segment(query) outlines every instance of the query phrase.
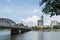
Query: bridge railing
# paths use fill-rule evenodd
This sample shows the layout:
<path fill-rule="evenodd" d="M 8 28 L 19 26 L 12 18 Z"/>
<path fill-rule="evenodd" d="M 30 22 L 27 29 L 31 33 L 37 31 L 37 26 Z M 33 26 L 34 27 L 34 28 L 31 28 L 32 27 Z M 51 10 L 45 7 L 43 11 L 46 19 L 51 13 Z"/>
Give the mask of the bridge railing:
<path fill-rule="evenodd" d="M 11 26 L 0 26 L 0 27 L 9 28 L 20 28 L 31 29 L 31 27 L 30 27 L 18 26 L 12 25 L 14 26 L 9 25 Z"/>

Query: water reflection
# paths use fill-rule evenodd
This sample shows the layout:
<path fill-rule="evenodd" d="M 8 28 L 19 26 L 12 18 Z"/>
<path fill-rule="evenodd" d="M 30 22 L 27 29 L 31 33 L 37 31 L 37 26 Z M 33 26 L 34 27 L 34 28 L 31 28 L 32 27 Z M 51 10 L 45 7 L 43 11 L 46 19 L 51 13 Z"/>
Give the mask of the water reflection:
<path fill-rule="evenodd" d="M 33 34 L 31 30 L 31 32 L 28 32 L 23 34 L 13 35 L 11 36 L 11 40 L 40 40 L 38 37 L 38 32 L 37 31 L 33 31 L 33 32 Z"/>
<path fill-rule="evenodd" d="M 1 32 L 0 33 L 0 40 L 10 40 L 11 35 L 9 33 Z"/>
<path fill-rule="evenodd" d="M 0 32 L 0 40 L 60 40 L 60 32 L 47 32 L 35 31 L 31 31 L 29 32 L 23 33 L 23 34 L 11 35 L 10 32 Z"/>

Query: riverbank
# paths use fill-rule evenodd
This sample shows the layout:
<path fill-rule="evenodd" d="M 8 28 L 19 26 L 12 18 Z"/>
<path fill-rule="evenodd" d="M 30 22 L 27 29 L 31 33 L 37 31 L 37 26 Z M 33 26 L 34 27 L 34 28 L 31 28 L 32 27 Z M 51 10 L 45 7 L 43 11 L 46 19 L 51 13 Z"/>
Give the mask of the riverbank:
<path fill-rule="evenodd" d="M 10 31 L 10 29 L 2 29 L 4 30 L 0 29 L 0 33 L 2 31 Z"/>
<path fill-rule="evenodd" d="M 60 29 L 46 29 L 42 30 L 31 30 L 34 31 L 38 31 L 47 32 L 56 31 L 60 31 Z"/>

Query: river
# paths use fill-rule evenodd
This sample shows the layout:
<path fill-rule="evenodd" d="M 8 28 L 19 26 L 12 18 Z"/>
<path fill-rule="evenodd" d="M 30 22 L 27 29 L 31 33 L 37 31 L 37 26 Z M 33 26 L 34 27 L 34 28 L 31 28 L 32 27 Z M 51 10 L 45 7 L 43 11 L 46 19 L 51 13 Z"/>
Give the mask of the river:
<path fill-rule="evenodd" d="M 60 32 L 59 31 L 57 32 L 51 31 L 53 32 L 46 32 L 36 31 L 32 31 L 21 34 L 13 35 L 10 34 L 10 31 L 0 31 L 0 40 L 60 40 Z"/>

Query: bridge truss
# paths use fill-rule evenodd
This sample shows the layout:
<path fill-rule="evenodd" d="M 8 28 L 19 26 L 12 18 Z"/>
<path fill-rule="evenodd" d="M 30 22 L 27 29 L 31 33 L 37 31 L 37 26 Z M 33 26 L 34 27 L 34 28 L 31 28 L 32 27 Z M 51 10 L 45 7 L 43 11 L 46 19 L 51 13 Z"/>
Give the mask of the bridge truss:
<path fill-rule="evenodd" d="M 13 26 L 17 24 L 13 21 L 9 19 L 5 18 L 0 18 L 0 26 Z"/>

